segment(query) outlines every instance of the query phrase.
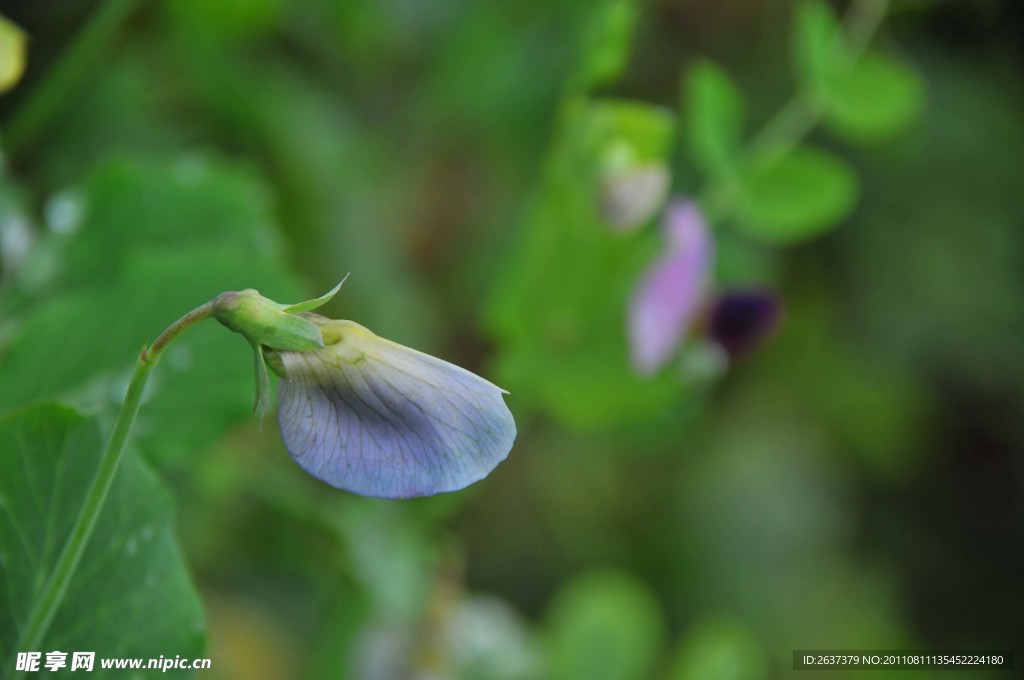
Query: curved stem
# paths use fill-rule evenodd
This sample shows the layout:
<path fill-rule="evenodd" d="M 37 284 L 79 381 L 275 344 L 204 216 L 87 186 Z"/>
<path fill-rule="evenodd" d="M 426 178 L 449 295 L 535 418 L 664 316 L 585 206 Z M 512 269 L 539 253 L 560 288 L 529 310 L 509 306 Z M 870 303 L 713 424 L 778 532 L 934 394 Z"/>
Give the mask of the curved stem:
<path fill-rule="evenodd" d="M 154 365 L 156 364 L 166 347 L 184 331 L 193 325 L 213 315 L 213 302 L 211 301 L 193 310 L 176 321 L 162 333 L 148 350 L 144 348 L 140 356 L 140 361 Z"/>
<path fill-rule="evenodd" d="M 890 10 L 889 0 L 861 0 L 852 5 L 843 22 L 844 32 L 852 62 L 856 62 L 867 49 L 879 27 Z"/>
<path fill-rule="evenodd" d="M 37 650 L 63 599 L 104 505 L 124 452 L 126 444 L 140 406 L 147 379 L 165 349 L 185 330 L 213 314 L 212 303 L 207 303 L 185 315 L 165 330 L 151 347 L 141 352 L 108 445 L 102 456 L 97 472 L 86 495 L 85 500 L 55 565 L 41 593 L 35 601 L 16 649 L 21 650 Z"/>
<path fill-rule="evenodd" d="M 792 148 L 806 137 L 818 123 L 825 111 L 825 104 L 818 93 L 800 89 L 790 100 L 755 136 L 750 146 L 752 153 L 764 152 L 765 148 L 778 147 L 787 150 Z M 853 67 L 865 52 L 887 13 L 889 0 L 858 0 L 852 4 L 842 23 L 842 37 L 846 44 L 847 67 Z"/>
<path fill-rule="evenodd" d="M 826 103 L 818 92 L 805 88 L 797 91 L 773 117 L 752 137 L 743 152 L 746 158 L 774 159 L 783 156 L 803 141 L 820 122 L 826 111 Z M 842 39 L 846 41 L 847 66 L 852 68 L 860 59 L 869 46 L 889 10 L 889 0 L 854 0 L 842 22 Z M 702 204 L 713 219 L 727 218 L 734 207 L 733 202 L 735 194 L 731 185 L 735 179 L 729 177 L 710 183 L 698 195 Z"/>

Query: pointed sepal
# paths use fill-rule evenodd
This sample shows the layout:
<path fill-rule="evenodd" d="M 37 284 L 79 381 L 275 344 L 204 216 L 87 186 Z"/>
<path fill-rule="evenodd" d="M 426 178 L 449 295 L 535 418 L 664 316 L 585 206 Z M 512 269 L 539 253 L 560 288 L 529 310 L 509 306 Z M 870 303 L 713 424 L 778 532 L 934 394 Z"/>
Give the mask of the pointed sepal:
<path fill-rule="evenodd" d="M 350 274 L 347 272 L 340 282 L 331 290 L 318 298 L 283 307 L 284 311 L 291 313 L 306 312 L 317 308 L 328 302 L 338 293 Z"/>
<path fill-rule="evenodd" d="M 262 429 L 262 424 L 267 408 L 269 401 L 270 386 L 267 365 L 264 355 L 263 347 L 257 344 L 253 344 L 255 376 L 256 376 L 256 392 L 254 404 L 254 415 L 258 421 L 260 429 Z"/>

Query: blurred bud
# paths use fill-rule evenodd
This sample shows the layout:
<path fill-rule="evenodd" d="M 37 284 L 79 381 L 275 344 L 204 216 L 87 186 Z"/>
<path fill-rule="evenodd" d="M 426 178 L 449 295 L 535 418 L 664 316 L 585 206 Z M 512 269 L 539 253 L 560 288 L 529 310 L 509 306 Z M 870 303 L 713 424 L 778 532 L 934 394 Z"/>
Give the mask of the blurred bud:
<path fill-rule="evenodd" d="M 460 604 L 446 633 L 460 678 L 484 678 L 488 680 L 527 680 L 541 676 L 542 657 L 533 633 L 520 613 L 503 600 L 490 596 L 474 596 L 465 598 Z"/>
<path fill-rule="evenodd" d="M 720 378 L 728 368 L 729 358 L 725 350 L 717 343 L 702 337 L 688 342 L 682 349 L 678 364 L 679 375 L 687 384 L 699 387 L 709 385 Z"/>
<path fill-rule="evenodd" d="M 732 359 L 748 354 L 762 345 L 777 329 L 781 316 L 781 305 L 774 292 L 767 290 L 727 291 L 716 300 L 709 311 L 708 322 L 708 335 L 724 349 Z"/>
<path fill-rule="evenodd" d="M 604 219 L 617 230 L 625 232 L 632 231 L 641 226 L 651 218 L 664 202 L 669 186 L 670 174 L 664 164 L 653 164 L 624 169 L 616 169 L 607 171 L 601 181 L 599 197 L 599 209 Z"/>
<path fill-rule="evenodd" d="M 17 26 L 8 20 L 0 14 L 0 94 L 15 86 L 20 79 L 25 68 L 26 54 L 26 34 Z"/>
<path fill-rule="evenodd" d="M 326 346 L 312 351 L 282 351 L 271 354 L 284 375 L 279 390 L 279 424 L 284 442 L 291 455 L 307 472 L 333 486 L 365 495 L 392 498 L 420 496 L 458 490 L 484 477 L 506 457 L 516 436 L 516 427 L 500 388 L 464 369 L 379 337 L 355 322 L 331 320 L 308 313 L 303 317 L 318 325 Z"/>
<path fill-rule="evenodd" d="M 666 242 L 662 255 L 654 261 L 642 276 L 633 294 L 628 314 L 628 333 L 632 362 L 636 371 L 643 375 L 650 375 L 662 368 L 673 356 L 686 336 L 697 311 L 701 306 L 707 290 L 713 261 L 713 245 L 707 225 L 698 206 L 691 201 L 681 200 L 672 203 L 666 212 L 663 225 Z"/>

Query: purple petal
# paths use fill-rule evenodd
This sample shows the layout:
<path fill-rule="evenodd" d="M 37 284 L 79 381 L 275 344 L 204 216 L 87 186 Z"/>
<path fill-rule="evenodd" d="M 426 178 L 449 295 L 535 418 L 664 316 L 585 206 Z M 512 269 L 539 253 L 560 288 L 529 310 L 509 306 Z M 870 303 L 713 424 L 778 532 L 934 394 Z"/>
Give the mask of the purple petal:
<path fill-rule="evenodd" d="M 460 489 L 486 476 L 506 457 L 516 436 L 515 422 L 503 399 L 504 391 L 467 370 L 379 337 L 352 321 L 328 321 L 323 334 L 337 340 L 321 350 L 279 353 L 286 377 L 279 387 L 279 419 L 283 440 L 292 457 L 308 472 L 331 485 L 368 496 L 396 498 L 428 495 Z"/>
<path fill-rule="evenodd" d="M 746 354 L 760 346 L 777 328 L 781 314 L 781 307 L 774 293 L 767 290 L 728 291 L 717 300 L 710 311 L 708 332 L 711 338 L 719 344 L 733 358 Z"/>
<path fill-rule="evenodd" d="M 689 201 L 678 201 L 671 205 L 666 214 L 664 225 L 666 244 L 664 252 L 645 272 L 635 290 L 630 304 L 628 326 L 632 364 L 641 375 L 653 374 L 669 361 L 685 337 L 706 293 L 713 256 L 713 246 L 707 226 L 697 205 Z"/>

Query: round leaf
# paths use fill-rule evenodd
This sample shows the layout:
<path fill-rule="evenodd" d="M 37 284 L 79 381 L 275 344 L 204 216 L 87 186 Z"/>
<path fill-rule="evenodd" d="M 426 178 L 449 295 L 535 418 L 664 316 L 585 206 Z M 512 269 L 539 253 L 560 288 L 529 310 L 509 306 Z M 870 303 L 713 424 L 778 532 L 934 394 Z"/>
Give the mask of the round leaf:
<path fill-rule="evenodd" d="M 733 168 L 741 137 L 743 101 L 741 93 L 726 72 L 711 62 L 701 62 L 691 70 L 687 81 L 684 104 L 685 140 L 689 152 L 696 165 L 710 174 L 717 175 L 728 173 Z"/>
<path fill-rule="evenodd" d="M 794 68 L 798 81 L 812 88 L 821 88 L 845 62 L 847 58 L 847 51 L 840 25 L 831 7 L 821 0 L 806 0 L 796 8 L 792 38 L 792 51 Z"/>
<path fill-rule="evenodd" d="M 902 130 L 914 120 L 920 112 L 924 101 L 924 83 L 916 72 L 902 63 L 878 53 L 867 53 L 850 69 L 833 77 L 829 88 L 827 124 L 832 131 L 854 142 L 871 141 L 889 136 Z"/>
<path fill-rule="evenodd" d="M 615 78 L 625 67 L 629 59 L 633 33 L 638 15 L 636 4 L 630 0 L 612 0 L 596 12 L 590 26 L 584 53 L 584 71 L 587 85 L 598 86 Z"/>
<path fill-rule="evenodd" d="M 748 234 L 766 242 L 781 244 L 803 241 L 835 227 L 853 208 L 857 194 L 857 179 L 853 172 L 845 163 L 829 154 L 803 146 L 781 155 L 772 154 L 755 161 L 742 173 L 737 211 L 738 225 Z"/>

